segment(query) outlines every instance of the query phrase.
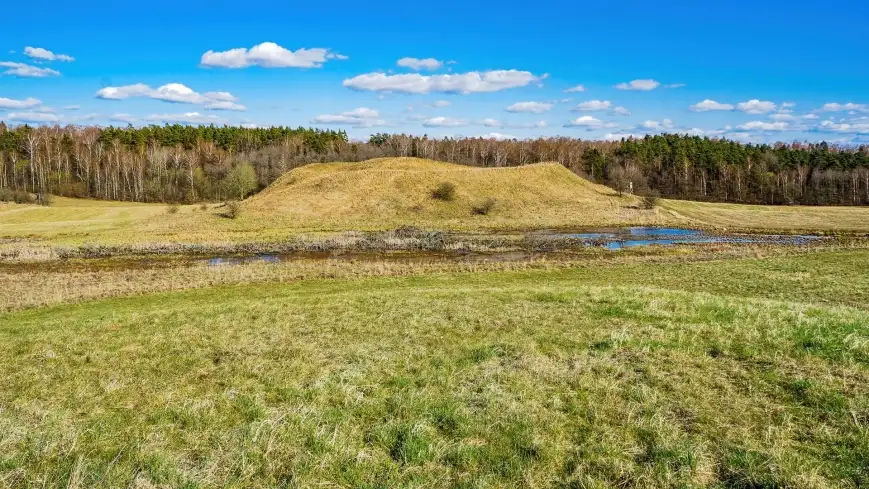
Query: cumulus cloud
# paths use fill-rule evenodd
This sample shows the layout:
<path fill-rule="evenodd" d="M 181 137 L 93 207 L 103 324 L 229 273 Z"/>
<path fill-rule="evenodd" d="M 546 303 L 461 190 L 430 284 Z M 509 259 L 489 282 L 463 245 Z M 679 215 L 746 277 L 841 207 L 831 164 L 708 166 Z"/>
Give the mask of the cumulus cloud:
<path fill-rule="evenodd" d="M 442 100 L 437 100 L 439 101 L 435 101 L 432 105 L 435 107 L 443 107 L 450 106 L 451 102 L 450 101 Z"/>
<path fill-rule="evenodd" d="M 360 107 L 353 110 L 337 114 L 326 114 L 315 117 L 311 122 L 314 124 L 327 124 L 350 125 L 356 127 L 368 127 L 384 125 L 384 121 L 379 119 L 379 114 L 376 110 L 364 107 Z"/>
<path fill-rule="evenodd" d="M 501 122 L 495 119 L 490 118 L 486 118 L 481 121 L 480 124 L 484 126 L 491 127 L 499 127 L 501 126 Z"/>
<path fill-rule="evenodd" d="M 649 120 L 643 121 L 642 127 L 649 130 L 655 130 L 657 131 L 674 129 L 673 121 L 669 119 L 664 119 L 661 121 Z"/>
<path fill-rule="evenodd" d="M 24 49 L 24 54 L 32 58 L 48 61 L 55 61 L 72 62 L 76 58 L 63 54 L 56 54 L 51 51 L 41 48 L 36 48 L 28 46 Z"/>
<path fill-rule="evenodd" d="M 714 111 L 730 111 L 734 109 L 733 105 L 721 103 L 710 99 L 706 99 L 696 104 L 691 106 L 690 105 L 690 110 L 697 112 Z"/>
<path fill-rule="evenodd" d="M 768 101 L 761 101 L 757 99 L 753 99 L 746 102 L 737 103 L 737 109 L 748 114 L 762 114 L 775 111 L 777 107 L 775 103 Z"/>
<path fill-rule="evenodd" d="M 61 121 L 61 117 L 56 114 L 48 112 L 28 111 L 21 112 L 11 112 L 6 115 L 6 120 L 15 122 L 34 123 L 56 123 Z"/>
<path fill-rule="evenodd" d="M 65 110 L 79 110 L 81 107 L 78 105 L 67 105 L 62 108 Z"/>
<path fill-rule="evenodd" d="M 528 102 L 519 102 L 511 105 L 506 108 L 507 111 L 516 113 L 523 112 L 535 113 L 538 114 L 546 112 L 553 108 L 553 104 L 530 101 Z"/>
<path fill-rule="evenodd" d="M 455 93 L 464 94 L 488 92 L 495 92 L 507 89 L 523 87 L 533 83 L 540 83 L 548 75 L 536 76 L 527 71 L 509 70 L 496 70 L 498 71 L 472 72 L 460 74 L 427 75 L 415 74 L 403 74 L 391 75 L 383 73 L 373 73 L 363 74 L 343 81 L 343 86 L 359 91 L 394 92 L 413 94 L 440 93 Z"/>
<path fill-rule="evenodd" d="M 834 132 L 850 134 L 869 134 L 869 120 L 863 121 L 862 119 L 857 121 L 841 122 L 837 123 L 833 121 L 827 120 L 821 122 L 817 129 L 821 131 L 830 132 Z"/>
<path fill-rule="evenodd" d="M 105 87 L 96 93 L 97 98 L 108 100 L 120 100 L 137 97 L 145 97 L 172 103 L 182 103 L 196 105 L 201 105 L 210 110 L 222 110 L 245 111 L 246 107 L 238 103 L 237 98 L 228 92 L 208 92 L 201 94 L 180 83 L 170 83 L 154 89 L 147 85 L 141 83 L 137 84 L 118 87 Z"/>
<path fill-rule="evenodd" d="M 6 70 L 1 74 L 19 77 L 32 77 L 37 78 L 53 76 L 58 76 L 61 74 L 57 71 L 49 68 L 41 68 L 23 63 L 5 62 L 0 62 L 0 68 L 6 68 Z"/>
<path fill-rule="evenodd" d="M 642 91 L 650 91 L 655 89 L 659 87 L 661 83 L 655 80 L 651 79 L 639 79 L 624 83 L 620 83 L 614 86 L 619 90 Z"/>
<path fill-rule="evenodd" d="M 21 100 L 5 98 L 0 97 L 0 109 L 27 109 L 37 107 L 43 103 L 38 99 L 31 97 Z"/>
<path fill-rule="evenodd" d="M 612 107 L 612 103 L 609 101 L 591 100 L 578 104 L 572 111 L 601 111 L 610 109 Z"/>
<path fill-rule="evenodd" d="M 447 117 L 436 117 L 427 119 L 423 122 L 423 126 L 428 127 L 459 127 L 468 125 L 468 121 L 463 119 L 459 119 Z"/>
<path fill-rule="evenodd" d="M 587 89 L 582 85 L 581 84 L 564 90 L 565 93 L 576 93 L 583 92 Z"/>
<path fill-rule="evenodd" d="M 603 140 L 608 141 L 619 141 L 623 139 L 627 139 L 632 138 L 637 139 L 641 139 L 645 137 L 645 134 L 627 133 L 606 133 L 602 138 Z"/>
<path fill-rule="evenodd" d="M 756 121 L 752 121 L 736 127 L 739 129 L 746 131 L 782 131 L 791 128 L 787 122 L 774 122 Z"/>
<path fill-rule="evenodd" d="M 517 139 L 513 136 L 496 132 L 490 132 L 490 133 L 480 136 L 481 138 L 486 139 L 504 140 Z"/>
<path fill-rule="evenodd" d="M 629 116 L 632 114 L 631 113 L 627 108 L 620 106 L 613 108 L 612 113 L 616 115 L 625 116 Z"/>
<path fill-rule="evenodd" d="M 214 124 L 225 123 L 226 120 L 214 115 L 204 115 L 197 112 L 187 112 L 189 113 L 177 114 L 154 114 L 144 119 L 151 122 L 154 122 L 188 124 Z"/>
<path fill-rule="evenodd" d="M 348 57 L 323 48 L 299 49 L 295 51 L 289 50 L 273 42 L 265 42 L 249 48 L 237 48 L 219 52 L 210 50 L 202 55 L 200 65 L 207 67 L 218 67 L 235 69 L 256 66 L 267 68 L 320 68 L 326 62 L 333 59 L 342 60 L 348 59 Z"/>
<path fill-rule="evenodd" d="M 602 127 L 609 128 L 619 127 L 617 123 L 605 122 L 591 116 L 587 115 L 573 120 L 564 125 L 564 127 L 579 127 L 591 130 Z"/>
<path fill-rule="evenodd" d="M 825 112 L 837 112 L 846 111 L 865 112 L 869 112 L 869 106 L 862 104 L 858 104 L 849 102 L 844 104 L 836 103 L 827 103 L 823 105 L 820 111 Z"/>
<path fill-rule="evenodd" d="M 409 68 L 416 71 L 425 70 L 436 70 L 443 66 L 443 62 L 433 58 L 420 59 L 411 57 L 403 57 L 396 62 L 398 66 Z"/>
<path fill-rule="evenodd" d="M 792 121 L 796 119 L 796 117 L 789 113 L 777 113 L 770 115 L 770 119 L 777 121 Z"/>

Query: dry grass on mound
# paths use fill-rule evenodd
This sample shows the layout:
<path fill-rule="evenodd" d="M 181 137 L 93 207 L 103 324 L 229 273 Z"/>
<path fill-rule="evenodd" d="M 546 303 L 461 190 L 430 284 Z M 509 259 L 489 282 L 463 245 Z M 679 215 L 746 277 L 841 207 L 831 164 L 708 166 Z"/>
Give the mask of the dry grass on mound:
<path fill-rule="evenodd" d="M 484 228 L 587 225 L 650 224 L 662 221 L 654 211 L 640 211 L 633 197 L 620 196 L 607 187 L 590 183 L 555 163 L 543 163 L 520 167 L 492 168 L 468 167 L 415 158 L 383 158 L 359 163 L 334 163 L 309 165 L 289 172 L 265 190 L 245 203 L 245 211 L 254 216 L 277 213 L 314 226 L 365 227 L 375 224 L 417 224 L 463 228 L 476 227 Z M 454 197 L 446 200 L 432 197 L 432 191 L 445 182 L 455 186 Z M 491 199 L 495 203 L 487 214 L 474 213 L 474 208 Z"/>

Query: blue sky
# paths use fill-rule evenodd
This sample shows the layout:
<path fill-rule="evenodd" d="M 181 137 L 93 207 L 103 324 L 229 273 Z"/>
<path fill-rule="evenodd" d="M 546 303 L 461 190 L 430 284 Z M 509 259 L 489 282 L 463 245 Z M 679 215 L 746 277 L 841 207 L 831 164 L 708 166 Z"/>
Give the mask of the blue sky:
<path fill-rule="evenodd" d="M 404 132 L 413 134 L 509 137 L 565 136 L 598 139 L 659 132 L 686 132 L 751 141 L 823 140 L 854 144 L 869 141 L 869 5 L 860 1 L 596 2 L 391 2 L 273 2 L 153 2 L 146 4 L 99 0 L 78 4 L 48 0 L 37 3 L 16 2 L 3 8 L 9 19 L 0 38 L 0 119 L 8 123 L 141 124 L 172 122 L 307 126 L 345 129 L 354 138 L 363 139 L 373 132 Z"/>

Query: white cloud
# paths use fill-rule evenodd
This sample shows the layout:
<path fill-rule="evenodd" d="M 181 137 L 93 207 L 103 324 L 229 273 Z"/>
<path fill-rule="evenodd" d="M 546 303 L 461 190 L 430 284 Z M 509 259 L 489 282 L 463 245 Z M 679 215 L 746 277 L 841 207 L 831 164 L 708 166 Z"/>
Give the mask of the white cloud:
<path fill-rule="evenodd" d="M 137 118 L 129 114 L 119 113 L 120 114 L 115 114 L 108 117 L 108 121 L 119 122 L 128 124 L 132 124 L 137 122 Z"/>
<path fill-rule="evenodd" d="M 787 113 L 783 113 L 779 112 L 781 113 L 777 113 L 770 115 L 770 119 L 777 121 L 792 121 L 796 119 L 796 117 L 791 114 Z"/>
<path fill-rule="evenodd" d="M 649 91 L 653 90 L 657 88 L 661 85 L 658 81 L 651 79 L 639 79 L 626 83 L 622 83 L 615 85 L 615 88 L 620 90 L 643 91 Z"/>
<path fill-rule="evenodd" d="M 710 99 L 705 99 L 703 101 L 691 106 L 690 110 L 697 112 L 714 111 L 729 111 L 734 109 L 733 105 L 721 103 Z"/>
<path fill-rule="evenodd" d="M 583 92 L 587 89 L 582 85 L 581 84 L 564 90 L 565 93 L 576 93 Z"/>
<path fill-rule="evenodd" d="M 433 58 L 429 58 L 421 59 L 409 57 L 403 57 L 396 62 L 398 66 L 409 68 L 417 71 L 424 70 L 435 70 L 443 66 L 443 62 Z"/>
<path fill-rule="evenodd" d="M 487 134 L 480 136 L 481 138 L 486 139 L 504 140 L 517 139 L 513 136 L 496 132 L 492 132 Z"/>
<path fill-rule="evenodd" d="M 625 116 L 629 116 L 632 114 L 631 113 L 627 108 L 620 106 L 613 108 L 612 113 L 616 115 Z"/>
<path fill-rule="evenodd" d="M 203 105 L 206 109 L 215 110 L 224 110 L 245 111 L 246 107 L 237 103 L 238 99 L 228 92 L 208 92 L 201 94 L 180 83 L 170 83 L 154 89 L 147 85 L 140 83 L 136 84 L 118 87 L 105 87 L 96 93 L 97 98 L 109 100 L 121 100 L 136 97 L 145 97 L 172 103 L 183 103 L 197 105 Z"/>
<path fill-rule="evenodd" d="M 787 122 L 776 122 L 752 121 L 736 127 L 739 129 L 746 131 L 782 131 L 791 128 Z"/>
<path fill-rule="evenodd" d="M 423 126 L 428 127 L 457 127 L 469 125 L 467 121 L 462 119 L 458 119 L 447 117 L 435 117 L 427 119 L 423 122 Z"/>
<path fill-rule="evenodd" d="M 542 120 L 534 123 L 508 123 L 503 125 L 502 127 L 506 128 L 523 129 L 527 129 L 544 128 L 548 127 L 548 123 Z"/>
<path fill-rule="evenodd" d="M 65 110 L 79 110 L 81 107 L 78 105 L 69 105 L 62 107 Z"/>
<path fill-rule="evenodd" d="M 379 119 L 379 114 L 376 110 L 364 107 L 360 107 L 353 110 L 337 114 L 326 114 L 315 117 L 311 122 L 314 124 L 327 124 L 350 125 L 357 127 L 368 127 L 385 125 L 384 121 Z"/>
<path fill-rule="evenodd" d="M 753 99 L 746 102 L 742 102 L 737 105 L 738 110 L 748 114 L 761 114 L 775 111 L 777 107 L 775 103 L 768 101 L 761 101 L 757 99 Z"/>
<path fill-rule="evenodd" d="M 818 126 L 817 130 L 828 132 L 835 132 L 853 134 L 869 134 L 869 122 L 846 122 L 838 123 L 829 120 L 825 120 Z"/>
<path fill-rule="evenodd" d="M 0 97 L 0 109 L 24 109 L 33 108 L 41 105 L 43 103 L 38 99 L 31 97 L 21 100 L 5 98 Z"/>
<path fill-rule="evenodd" d="M 519 102 L 511 105 L 506 108 L 507 111 L 516 113 L 521 112 L 528 112 L 538 114 L 546 112 L 553 108 L 553 104 L 529 101 L 530 102 Z"/>
<path fill-rule="evenodd" d="M 602 127 L 611 128 L 618 127 L 618 124 L 602 121 L 589 115 L 584 115 L 567 123 L 564 127 L 583 127 L 589 129 L 589 130 Z"/>
<path fill-rule="evenodd" d="M 501 122 L 495 119 L 490 118 L 486 118 L 481 121 L 480 124 L 484 126 L 491 127 L 499 127 L 501 126 Z"/>
<path fill-rule="evenodd" d="M 56 54 L 48 50 L 41 48 L 36 48 L 28 46 L 24 49 L 24 54 L 32 58 L 49 61 L 59 61 L 70 62 L 75 61 L 73 57 L 63 54 Z"/>
<path fill-rule="evenodd" d="M 803 119 L 808 120 L 814 120 L 819 118 L 820 117 L 815 114 L 806 114 L 800 117 Z"/>
<path fill-rule="evenodd" d="M 189 124 L 214 124 L 225 123 L 226 120 L 213 115 L 204 115 L 197 112 L 187 112 L 189 113 L 177 114 L 154 114 L 144 119 L 153 122 L 155 122 Z"/>
<path fill-rule="evenodd" d="M 61 117 L 55 114 L 48 112 L 25 111 L 23 112 L 11 112 L 7 114 L 6 119 L 10 121 L 29 123 L 56 123 L 61 121 Z"/>
<path fill-rule="evenodd" d="M 612 103 L 609 101 L 593 100 L 579 103 L 572 111 L 600 111 L 609 109 L 612 107 Z"/>
<path fill-rule="evenodd" d="M 869 106 L 862 104 L 857 104 L 849 102 L 844 104 L 836 103 L 825 103 L 819 111 L 830 112 L 852 111 L 861 112 L 869 112 Z"/>
<path fill-rule="evenodd" d="M 294 52 L 272 42 L 265 42 L 248 49 L 242 47 L 220 52 L 210 50 L 202 55 L 200 64 L 207 67 L 242 68 L 257 66 L 265 68 L 321 68 L 325 62 L 331 59 L 344 60 L 349 58 L 324 48 L 299 49 Z"/>
<path fill-rule="evenodd" d="M 675 83 L 673 84 L 663 85 L 663 88 L 673 89 L 685 87 L 687 85 L 683 83 Z"/>
<path fill-rule="evenodd" d="M 671 119 L 664 119 L 661 121 L 647 120 L 643 122 L 642 127 L 649 130 L 666 130 L 673 129 L 674 125 Z"/>
<path fill-rule="evenodd" d="M 638 139 L 642 139 L 646 136 L 645 134 L 625 133 L 606 133 L 602 138 L 603 140 L 608 141 L 619 141 L 623 139 L 627 139 L 631 138 Z"/>
<path fill-rule="evenodd" d="M 57 71 L 49 68 L 42 68 L 22 63 L 12 62 L 0 62 L 0 68 L 8 68 L 1 74 L 19 77 L 37 77 L 35 78 L 54 76 L 58 76 L 61 74 Z"/>
<path fill-rule="evenodd" d="M 439 93 L 457 93 L 464 94 L 488 92 L 496 92 L 502 90 L 527 86 L 545 79 L 547 75 L 536 76 L 526 71 L 508 70 L 481 72 L 470 72 L 462 74 L 427 75 L 415 74 L 406 74 L 390 75 L 383 73 L 370 73 L 343 80 L 343 86 L 356 90 L 365 91 L 384 91 L 414 94 Z"/>
<path fill-rule="evenodd" d="M 443 107 L 450 106 L 451 102 L 450 101 L 442 100 L 437 100 L 439 101 L 435 101 L 432 105 L 435 107 Z"/>
<path fill-rule="evenodd" d="M 781 104 L 781 107 L 786 109 L 795 107 L 797 104 L 793 102 L 785 102 Z"/>

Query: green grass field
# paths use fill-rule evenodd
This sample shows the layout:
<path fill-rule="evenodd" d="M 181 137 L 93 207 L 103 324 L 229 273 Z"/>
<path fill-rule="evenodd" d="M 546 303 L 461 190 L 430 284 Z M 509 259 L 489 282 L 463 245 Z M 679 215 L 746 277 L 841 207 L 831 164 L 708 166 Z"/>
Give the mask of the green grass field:
<path fill-rule="evenodd" d="M 0 313 L 0 487 L 651 487 L 792 488 L 865 487 L 869 482 L 869 285 L 867 250 L 803 253 L 794 256 L 691 263 L 630 263 L 555 269 L 465 273 L 229 285 Z"/>

